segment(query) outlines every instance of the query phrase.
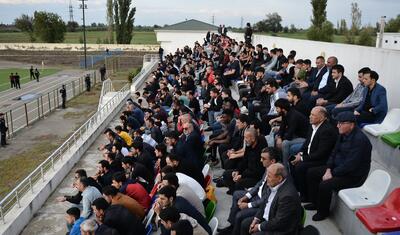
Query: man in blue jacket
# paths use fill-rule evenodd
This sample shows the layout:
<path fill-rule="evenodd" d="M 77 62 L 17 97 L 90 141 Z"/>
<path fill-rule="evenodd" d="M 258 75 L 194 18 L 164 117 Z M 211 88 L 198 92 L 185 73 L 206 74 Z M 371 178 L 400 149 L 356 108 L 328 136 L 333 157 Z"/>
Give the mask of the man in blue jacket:
<path fill-rule="evenodd" d="M 355 109 L 354 114 L 356 116 L 358 124 L 362 126 L 366 124 L 381 123 L 384 119 L 386 115 L 388 110 L 386 90 L 383 86 L 377 83 L 379 76 L 377 72 L 371 70 L 363 75 L 363 80 L 364 86 L 368 88 L 368 92 L 365 92 L 362 100 L 359 106 Z"/>
<path fill-rule="evenodd" d="M 347 188 L 351 188 L 361 186 L 367 178 L 370 169 L 372 145 L 367 137 L 356 124 L 356 117 L 349 111 L 338 114 L 337 119 L 338 122 L 337 126 L 339 130 L 339 137 L 326 165 L 310 168 L 307 173 L 307 183 L 308 193 L 311 203 L 304 206 L 305 210 L 317 210 L 317 212 L 312 218 L 313 222 L 323 220 L 329 216 L 329 211 L 331 200 L 332 192 Z"/>

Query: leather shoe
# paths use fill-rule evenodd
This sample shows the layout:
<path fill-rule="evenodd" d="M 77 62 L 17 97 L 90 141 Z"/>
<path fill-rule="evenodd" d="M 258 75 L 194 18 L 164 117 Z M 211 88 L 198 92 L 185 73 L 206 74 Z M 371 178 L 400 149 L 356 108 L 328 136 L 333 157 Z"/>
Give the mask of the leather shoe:
<path fill-rule="evenodd" d="M 226 187 L 226 186 L 223 179 L 222 178 L 220 179 L 216 182 L 216 187 L 221 188 L 222 187 Z"/>
<path fill-rule="evenodd" d="M 320 221 L 325 220 L 328 216 L 322 214 L 317 212 L 314 216 L 313 214 L 312 220 L 315 221 Z"/>
<path fill-rule="evenodd" d="M 226 193 L 229 195 L 233 195 L 233 190 L 231 190 L 229 189 Z"/>
<path fill-rule="evenodd" d="M 218 228 L 217 230 L 220 235 L 223 234 L 230 234 L 232 232 L 233 228 L 233 226 L 231 225 L 229 226 L 228 226 L 224 228 Z"/>
<path fill-rule="evenodd" d="M 304 209 L 307 210 L 316 210 L 317 208 L 313 203 L 309 203 L 309 204 L 304 205 Z"/>

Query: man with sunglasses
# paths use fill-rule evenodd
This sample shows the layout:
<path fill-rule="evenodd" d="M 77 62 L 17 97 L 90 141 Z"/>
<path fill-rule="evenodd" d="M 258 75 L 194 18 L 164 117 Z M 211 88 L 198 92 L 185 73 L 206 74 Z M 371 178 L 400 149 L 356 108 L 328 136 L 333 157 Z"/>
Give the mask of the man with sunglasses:
<path fill-rule="evenodd" d="M 310 168 L 307 173 L 307 183 L 308 193 L 311 203 L 304 206 L 305 210 L 317 210 L 317 212 L 312 218 L 313 221 L 319 221 L 323 220 L 329 216 L 329 210 L 333 191 L 337 191 L 348 188 L 358 187 L 362 185 L 366 179 L 370 170 L 371 162 L 371 156 L 372 146 L 368 138 L 356 124 L 356 118 L 352 112 L 348 111 L 338 114 L 336 119 L 338 123 L 339 137 L 326 165 Z"/>

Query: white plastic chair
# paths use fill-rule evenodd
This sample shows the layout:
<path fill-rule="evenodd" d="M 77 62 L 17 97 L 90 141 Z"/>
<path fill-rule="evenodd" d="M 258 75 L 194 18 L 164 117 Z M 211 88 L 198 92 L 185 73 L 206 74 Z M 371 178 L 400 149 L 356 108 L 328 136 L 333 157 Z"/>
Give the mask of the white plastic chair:
<path fill-rule="evenodd" d="M 351 210 L 355 210 L 355 209 L 374 206 L 380 203 L 384 198 L 389 188 L 391 181 L 391 177 L 386 171 L 378 169 L 372 172 L 362 186 L 357 188 L 344 189 L 339 191 L 339 196 L 343 201 Z"/>
<path fill-rule="evenodd" d="M 203 176 L 206 177 L 209 173 L 210 169 L 210 165 L 208 164 L 204 165 L 204 166 L 202 170 Z"/>
<path fill-rule="evenodd" d="M 375 136 L 379 136 L 385 134 L 396 132 L 400 130 L 400 108 L 394 108 L 389 111 L 386 116 L 384 120 L 381 124 L 373 124 L 364 126 L 364 130 L 371 134 Z"/>
<path fill-rule="evenodd" d="M 217 234 L 217 230 L 219 222 L 217 218 L 215 217 L 214 217 L 210 220 L 209 225 L 212 231 L 212 235 L 216 235 Z"/>

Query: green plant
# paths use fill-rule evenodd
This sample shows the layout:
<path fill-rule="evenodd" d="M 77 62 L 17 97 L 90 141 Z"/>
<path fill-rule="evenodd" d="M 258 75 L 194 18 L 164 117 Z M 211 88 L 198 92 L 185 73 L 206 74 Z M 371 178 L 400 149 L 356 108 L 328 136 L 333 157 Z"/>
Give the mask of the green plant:
<path fill-rule="evenodd" d="M 138 74 L 139 74 L 142 68 L 143 67 L 139 67 L 135 69 L 134 70 L 129 72 L 127 79 L 131 84 L 133 82 L 133 78 Z"/>
<path fill-rule="evenodd" d="M 374 46 L 375 43 L 373 37 L 372 39 L 372 34 L 374 33 L 373 29 L 369 28 L 363 28 L 360 32 L 359 37 L 357 43 L 358 45 L 369 46 Z"/>

